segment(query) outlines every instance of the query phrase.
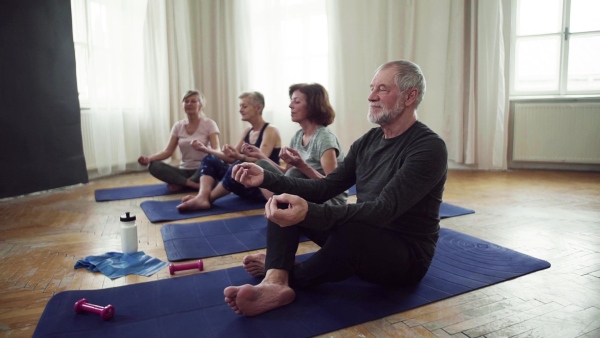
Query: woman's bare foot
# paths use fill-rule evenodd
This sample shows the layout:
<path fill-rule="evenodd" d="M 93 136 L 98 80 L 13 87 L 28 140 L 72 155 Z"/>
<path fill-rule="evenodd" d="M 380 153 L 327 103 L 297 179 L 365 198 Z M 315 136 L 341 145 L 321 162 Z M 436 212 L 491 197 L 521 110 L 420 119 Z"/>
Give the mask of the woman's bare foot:
<path fill-rule="evenodd" d="M 181 211 L 198 210 L 200 210 L 209 209 L 211 206 L 210 202 L 197 196 L 194 197 L 186 200 L 182 200 L 183 202 L 181 204 L 177 205 L 177 209 Z"/>
<path fill-rule="evenodd" d="M 266 255 L 263 253 L 254 254 L 248 255 L 243 258 L 242 263 L 244 268 L 251 276 L 259 278 L 263 278 L 265 275 L 265 263 Z"/>
<path fill-rule="evenodd" d="M 268 282 L 263 282 L 255 286 L 247 284 L 240 286 L 233 286 L 227 287 L 224 291 L 225 301 L 231 308 L 237 314 L 248 316 L 254 316 L 291 303 L 295 298 L 295 293 L 288 285 Z"/>
<path fill-rule="evenodd" d="M 189 179 L 187 179 L 186 182 L 186 186 L 193 189 L 198 190 L 200 189 L 200 184 Z"/>

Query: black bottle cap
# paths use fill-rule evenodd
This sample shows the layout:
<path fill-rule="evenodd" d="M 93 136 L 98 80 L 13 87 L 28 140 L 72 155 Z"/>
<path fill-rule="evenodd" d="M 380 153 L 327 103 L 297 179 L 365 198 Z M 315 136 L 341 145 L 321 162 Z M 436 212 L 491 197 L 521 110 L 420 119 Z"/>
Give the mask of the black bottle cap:
<path fill-rule="evenodd" d="M 122 222 L 129 222 L 137 220 L 135 215 L 130 215 L 130 212 L 126 212 L 126 214 L 125 215 L 121 215 L 120 220 Z"/>

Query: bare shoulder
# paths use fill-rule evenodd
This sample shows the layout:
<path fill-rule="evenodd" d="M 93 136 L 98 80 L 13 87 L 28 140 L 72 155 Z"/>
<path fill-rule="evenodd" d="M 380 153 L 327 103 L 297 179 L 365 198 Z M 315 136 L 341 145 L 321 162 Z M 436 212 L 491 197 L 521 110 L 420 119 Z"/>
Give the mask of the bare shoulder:
<path fill-rule="evenodd" d="M 270 124 L 266 127 L 265 132 L 265 133 L 276 134 L 278 135 L 279 133 L 279 131 L 277 127 L 271 124 Z"/>
<path fill-rule="evenodd" d="M 252 127 L 250 126 L 251 127 L 247 127 L 243 130 L 242 134 L 242 138 L 245 137 L 246 134 L 248 134 L 248 131 L 249 133 Z"/>
<path fill-rule="evenodd" d="M 281 145 L 281 138 L 279 130 L 274 126 L 270 124 L 269 124 L 265 130 L 265 132 L 263 138 L 274 145 L 274 147 L 280 147 Z"/>
<path fill-rule="evenodd" d="M 252 127 L 246 127 L 241 134 L 240 139 L 237 146 L 239 151 L 240 148 L 241 150 L 241 145 L 245 142 L 245 138 L 248 133 L 250 132 L 251 128 Z"/>

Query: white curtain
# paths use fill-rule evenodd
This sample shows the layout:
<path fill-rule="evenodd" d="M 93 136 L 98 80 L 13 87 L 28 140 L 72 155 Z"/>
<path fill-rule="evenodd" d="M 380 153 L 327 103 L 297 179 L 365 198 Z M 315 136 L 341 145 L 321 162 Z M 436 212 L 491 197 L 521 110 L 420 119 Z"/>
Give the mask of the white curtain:
<path fill-rule="evenodd" d="M 204 88 L 196 88 L 194 73 L 194 62 L 192 53 L 193 37 L 191 26 L 191 15 L 189 5 L 189 1 L 170 1 L 166 3 L 167 11 L 166 15 L 168 43 L 168 61 L 169 72 L 172 76 L 169 82 L 169 101 L 170 105 L 169 124 L 162 128 L 170 128 L 173 123 L 185 117 L 181 107 L 181 99 L 188 90 L 201 90 Z M 168 140 L 164 140 L 164 146 Z M 161 148 L 155 148 L 156 151 Z"/>
<path fill-rule="evenodd" d="M 337 111 L 342 113 L 336 121 L 336 131 L 343 144 L 347 147 L 370 128 L 375 127 L 366 122 L 368 88 L 375 69 L 382 63 L 395 59 L 408 59 L 420 65 L 427 79 L 427 91 L 423 102 L 418 110 L 419 118 L 444 138 L 448 146 L 450 161 L 477 169 L 506 169 L 506 144 L 507 106 L 505 78 L 504 37 L 503 32 L 506 26 L 503 15 L 503 2 L 499 0 L 482 1 L 392 0 L 328 0 L 329 35 L 331 42 L 330 65 L 332 88 L 332 101 Z"/>
<path fill-rule="evenodd" d="M 245 29 L 247 25 L 239 2 L 234 0 L 212 1 L 183 0 L 179 1 L 152 0 L 126 1 L 95 0 L 75 0 L 87 2 L 89 34 L 87 87 L 89 91 L 89 101 L 84 104 L 91 118 L 90 142 L 93 149 L 87 163 L 94 163 L 100 176 L 112 174 L 139 167 L 135 161 L 141 154 L 151 154 L 161 150 L 166 146 L 173 123 L 186 117 L 181 107 L 181 98 L 190 88 L 202 91 L 206 97 L 205 114 L 216 121 L 221 131 L 221 144 L 236 143 L 245 125 L 240 121 L 237 96 L 243 91 L 251 89 L 247 82 L 244 54 L 248 53 Z M 175 158 L 181 156 L 177 151 Z"/>
<path fill-rule="evenodd" d="M 164 85 L 168 76 L 166 69 L 167 61 L 163 51 L 165 47 L 164 20 L 160 19 L 165 7 L 160 2 L 153 0 L 126 1 L 90 0 L 87 4 L 88 48 L 88 101 L 84 103 L 89 109 L 91 121 L 92 159 L 87 159 L 95 164 L 99 175 L 105 175 L 126 170 L 128 164 L 134 164 L 138 156 L 156 146 L 155 140 L 168 138 L 168 130 L 164 133 L 159 125 L 165 122 L 164 115 L 166 111 Z"/>
<path fill-rule="evenodd" d="M 144 27 L 143 44 L 144 67 L 143 98 L 143 111 L 139 124 L 140 142 L 140 151 L 134 154 L 130 159 L 136 159 L 142 154 L 151 154 L 165 147 L 170 137 L 170 129 L 171 121 L 170 114 L 169 87 L 170 79 L 168 66 L 169 62 L 167 32 L 166 5 L 164 0 L 148 0 L 147 10 Z"/>
<path fill-rule="evenodd" d="M 265 96 L 266 106 L 263 112 L 265 120 L 277 126 L 281 132 L 283 145 L 287 145 L 291 136 L 299 127 L 290 119 L 288 88 L 291 84 L 299 82 L 317 82 L 329 89 L 327 66 L 328 41 L 325 3 L 320 0 L 292 1 L 280 0 L 249 0 L 205 1 L 182 0 L 167 2 L 167 26 L 170 81 L 171 123 L 184 117 L 180 104 L 182 95 L 189 89 L 197 89 L 203 92 L 206 98 L 205 114 L 216 121 L 221 131 L 221 144 L 236 143 L 247 124 L 240 121 L 238 96 L 244 91 L 259 91 Z"/>
<path fill-rule="evenodd" d="M 90 108 L 94 117 L 93 135 L 99 172 L 105 174 L 125 169 L 125 163 L 134 163 L 139 154 L 156 152 L 165 147 L 172 123 L 184 117 L 181 107 L 181 96 L 189 89 L 200 89 L 206 96 L 205 114 L 219 124 L 222 144 L 236 142 L 245 125 L 239 120 L 237 96 L 243 91 L 258 90 L 266 97 L 265 119 L 280 128 L 284 145 L 299 126 L 290 121 L 288 87 L 295 82 L 319 82 L 327 88 L 337 116 L 332 128 L 345 148 L 372 127 L 366 118 L 370 80 L 376 67 L 386 61 L 402 58 L 414 61 L 422 67 L 427 80 L 427 92 L 418 112 L 419 118 L 447 141 L 451 163 L 476 169 L 506 169 L 507 110 L 505 41 L 510 0 L 475 1 L 401 0 L 310 0 L 286 1 L 278 0 L 168 1 L 162 0 L 132 1 L 88 0 L 105 6 L 108 20 L 102 24 L 95 22 L 103 34 L 93 35 L 94 55 L 90 55 Z M 110 42 L 111 50 L 103 48 Z"/>
<path fill-rule="evenodd" d="M 479 169 L 507 169 L 508 118 L 508 104 L 507 85 L 505 80 L 508 67 L 505 51 L 509 50 L 505 46 L 508 32 L 505 37 L 504 3 L 500 0 L 476 2 L 477 6 L 477 80 L 476 90 L 477 96 L 477 115 L 479 119 L 477 125 L 477 163 Z"/>
<path fill-rule="evenodd" d="M 338 113 L 333 128 L 346 151 L 350 145 L 367 131 L 376 126 L 369 123 L 367 119 L 369 87 L 376 68 L 384 62 L 399 58 L 414 59 L 414 39 L 412 34 L 415 17 L 416 1 L 390 1 L 374 0 L 370 1 L 352 0 L 328 0 L 327 7 L 331 51 L 329 57 L 331 82 L 334 84 L 330 90 L 332 104 Z"/>
<path fill-rule="evenodd" d="M 299 127 L 290 119 L 288 88 L 291 84 L 299 82 L 317 82 L 329 89 L 327 57 L 328 50 L 327 21 L 324 1 L 318 0 L 292 1 L 280 0 L 225 0 L 221 1 L 203 0 L 191 0 L 169 1 L 159 0 L 165 7 L 167 49 L 168 86 L 170 113 L 168 126 L 164 121 L 165 116 L 155 118 L 154 125 L 156 131 L 162 130 L 169 131 L 172 123 L 185 117 L 181 107 L 181 97 L 189 89 L 201 90 L 206 97 L 205 114 L 216 121 L 221 131 L 221 144 L 229 143 L 235 144 L 247 124 L 240 121 L 238 96 L 245 91 L 261 91 L 265 96 L 266 106 L 263 114 L 266 121 L 274 124 L 280 129 L 283 144 L 287 145 L 291 136 Z M 162 149 L 167 141 L 168 136 L 163 139 L 156 138 L 152 145 L 155 151 Z M 161 25 L 154 25 L 154 34 L 162 39 Z M 154 53 L 165 53 L 158 44 L 154 44 Z M 163 84 L 153 84 L 158 88 Z"/>
<path fill-rule="evenodd" d="M 328 91 L 332 90 L 328 72 L 328 57 L 329 47 L 327 29 L 326 7 L 324 2 L 320 0 L 291 1 L 285 0 L 244 0 L 240 4 L 247 20 L 245 25 L 238 25 L 237 30 L 245 32 L 242 54 L 245 61 L 247 77 L 243 89 L 260 91 L 265 97 L 266 106 L 263 112 L 264 119 L 274 125 L 280 130 L 283 145 L 288 145 L 293 134 L 299 129 L 299 125 L 291 121 L 288 89 L 293 83 L 312 82 L 321 83 Z"/>
<path fill-rule="evenodd" d="M 210 0 L 183 0 L 167 2 L 167 24 L 170 83 L 171 124 L 186 117 L 180 105 L 182 97 L 189 89 L 201 90 L 206 99 L 204 110 L 206 116 L 216 121 L 221 132 L 220 139 L 221 144 L 231 143 L 236 144 L 244 126 L 239 117 L 238 98 L 242 91 L 245 71 L 243 55 L 248 52 L 244 48 L 244 16 L 241 12 L 240 2 L 233 0 L 214 1 Z"/>

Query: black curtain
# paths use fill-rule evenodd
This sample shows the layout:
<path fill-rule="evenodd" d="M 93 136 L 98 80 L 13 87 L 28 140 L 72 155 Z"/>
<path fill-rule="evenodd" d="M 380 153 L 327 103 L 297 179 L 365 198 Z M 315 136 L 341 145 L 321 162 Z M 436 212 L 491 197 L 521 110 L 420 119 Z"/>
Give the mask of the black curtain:
<path fill-rule="evenodd" d="M 0 5 L 0 143 L 2 151 L 0 158 L 0 198 L 12 197 L 29 193 L 88 182 L 82 142 L 77 86 L 70 0 L 1 0 Z"/>

